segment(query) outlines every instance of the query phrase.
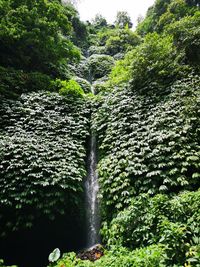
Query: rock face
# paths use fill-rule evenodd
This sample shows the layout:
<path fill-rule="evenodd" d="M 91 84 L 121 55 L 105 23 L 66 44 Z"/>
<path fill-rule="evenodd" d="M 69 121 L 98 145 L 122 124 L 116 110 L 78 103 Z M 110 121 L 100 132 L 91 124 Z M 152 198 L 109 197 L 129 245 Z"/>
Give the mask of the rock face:
<path fill-rule="evenodd" d="M 77 258 L 80 258 L 82 260 L 86 260 L 95 261 L 102 257 L 104 254 L 104 249 L 102 245 L 100 244 L 98 244 L 84 251 L 80 252 L 77 256 Z"/>

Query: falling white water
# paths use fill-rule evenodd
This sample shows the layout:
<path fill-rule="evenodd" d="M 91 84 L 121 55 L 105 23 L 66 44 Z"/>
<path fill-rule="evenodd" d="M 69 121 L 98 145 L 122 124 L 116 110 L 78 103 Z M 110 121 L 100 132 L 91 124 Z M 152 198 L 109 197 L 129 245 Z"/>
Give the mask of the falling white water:
<path fill-rule="evenodd" d="M 91 134 L 90 143 L 90 151 L 88 165 L 88 174 L 86 182 L 86 197 L 87 219 L 88 227 L 87 231 L 88 235 L 87 242 L 87 247 L 91 247 L 100 242 L 99 230 L 100 228 L 100 220 L 98 202 L 97 195 L 99 190 L 97 168 L 97 147 L 96 136 L 93 134 Z"/>

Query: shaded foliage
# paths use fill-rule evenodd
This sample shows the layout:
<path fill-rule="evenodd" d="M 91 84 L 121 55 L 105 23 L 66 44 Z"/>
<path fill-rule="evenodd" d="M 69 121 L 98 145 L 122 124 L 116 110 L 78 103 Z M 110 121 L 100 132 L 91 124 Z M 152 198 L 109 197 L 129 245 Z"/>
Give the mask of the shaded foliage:
<path fill-rule="evenodd" d="M 0 145 L 1 196 L 0 200 L 1 206 L 1 235 L 6 234 L 6 230 L 16 230 L 23 227 L 31 227 L 35 219 L 42 216 L 46 216 L 51 219 L 55 218 L 56 214 L 68 214 L 68 216 L 80 216 L 82 204 L 83 180 L 86 174 L 85 163 L 86 151 L 85 149 L 86 139 L 89 133 L 89 126 L 88 121 L 90 112 L 86 104 L 85 100 L 71 96 L 63 97 L 55 93 L 48 93 L 42 92 L 23 95 L 19 100 L 14 101 L 2 99 L 0 107 L 0 134 L 1 138 Z"/>
<path fill-rule="evenodd" d="M 29 73 L 22 70 L 16 70 L 12 68 L 6 68 L 0 67 L 0 94 L 1 98 L 6 97 L 10 98 L 17 97 L 21 94 L 23 93 L 27 93 L 31 91 L 35 91 L 46 90 L 52 91 L 54 90 L 51 77 L 45 74 L 38 72 L 29 72 Z"/>
<path fill-rule="evenodd" d="M 193 16 L 189 16 L 185 17 L 178 21 L 171 24 L 167 27 L 167 32 L 173 35 L 174 42 L 178 50 L 183 52 L 184 57 L 186 65 L 187 64 L 189 64 L 198 69 L 198 73 L 199 72 L 200 60 L 200 28 L 200 13 L 198 10 Z"/>
<path fill-rule="evenodd" d="M 111 71 L 112 68 L 114 64 L 114 60 L 111 56 L 103 54 L 92 54 L 91 56 L 87 58 L 83 58 L 74 70 L 74 74 L 79 77 L 87 80 L 91 83 L 97 79 L 101 78 L 108 75 Z"/>

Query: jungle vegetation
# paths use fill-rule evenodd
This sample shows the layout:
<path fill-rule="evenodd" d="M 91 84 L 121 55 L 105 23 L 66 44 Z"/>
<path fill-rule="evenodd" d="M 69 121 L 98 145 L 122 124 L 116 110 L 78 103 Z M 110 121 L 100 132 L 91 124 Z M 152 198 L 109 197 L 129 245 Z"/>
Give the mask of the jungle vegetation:
<path fill-rule="evenodd" d="M 0 0 L 0 176 L 0 246 L 2 252 L 0 266 L 4 267 L 10 264 L 39 267 L 48 263 L 44 260 L 37 264 L 37 251 L 41 250 L 39 242 L 24 253 L 26 245 L 14 255 L 12 250 L 5 252 L 4 246 L 8 251 L 12 241 L 19 239 L 23 233 L 35 234 L 35 227 L 41 230 L 53 225 L 47 232 L 46 249 L 40 253 L 50 253 L 58 241 L 64 253 L 60 259 L 49 263 L 50 267 L 132 267 L 200 267 L 200 76 L 200 12 L 198 0 L 156 0 L 134 30 L 128 13 L 119 11 L 113 25 L 108 24 L 104 17 L 98 14 L 92 22 L 82 22 L 75 7 L 71 3 L 64 4 L 58 0 Z M 78 246 L 68 248 L 67 243 L 72 243 L 74 231 L 78 231 L 77 243 L 80 238 L 80 246 L 84 246 L 84 222 L 85 218 L 84 195 L 84 182 L 87 172 L 88 139 L 92 131 L 98 136 L 98 169 L 100 189 L 99 193 L 102 242 L 105 248 L 105 256 L 94 262 L 77 259 L 75 252 L 66 252 L 72 249 L 77 250 Z M 57 229 L 60 231 L 58 236 L 53 234 Z M 44 259 L 48 260 L 48 254 L 43 254 Z M 27 257 L 26 264 L 21 259 Z"/>

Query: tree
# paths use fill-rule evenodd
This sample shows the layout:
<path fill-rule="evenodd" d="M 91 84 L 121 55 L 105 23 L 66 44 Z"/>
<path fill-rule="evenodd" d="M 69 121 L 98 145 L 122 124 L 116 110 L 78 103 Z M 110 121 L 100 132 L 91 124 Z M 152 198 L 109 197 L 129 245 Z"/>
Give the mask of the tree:
<path fill-rule="evenodd" d="M 125 28 L 126 26 L 127 24 L 129 29 L 130 28 L 134 25 L 133 24 L 131 21 L 131 18 L 130 17 L 126 11 L 118 11 L 117 14 L 115 22 L 115 25 L 120 28 Z"/>
<path fill-rule="evenodd" d="M 1 31 L 0 34 L 1 47 L 0 52 L 0 62 L 5 67 L 12 67 L 29 71 L 40 71 L 48 74 L 56 73 L 60 62 L 64 60 L 73 60 L 79 58 L 79 53 L 70 40 L 70 38 L 72 31 L 72 26 L 69 19 L 70 15 L 70 11 L 57 0 L 53 1 L 47 0 L 2 0 L 0 3 L 0 14 L 3 14 L 0 24 Z"/>
<path fill-rule="evenodd" d="M 105 46 L 107 54 L 114 55 L 118 53 L 124 53 L 128 50 L 132 49 L 133 47 L 138 45 L 140 42 L 140 37 L 129 29 L 125 28 L 126 29 L 115 29 L 110 32 L 110 35 L 107 40 Z"/>
<path fill-rule="evenodd" d="M 73 6 L 77 6 L 77 4 L 81 1 L 79 0 L 62 0 L 60 1 L 64 4 L 72 4 Z"/>
<path fill-rule="evenodd" d="M 105 18 L 100 14 L 96 14 L 95 18 L 92 20 L 92 22 L 95 27 L 95 28 L 99 28 L 106 27 L 107 26 L 107 22 Z"/>
<path fill-rule="evenodd" d="M 140 13 L 139 16 L 137 18 L 137 22 L 138 24 L 142 22 L 144 19 L 144 18 Z"/>
<path fill-rule="evenodd" d="M 137 47 L 133 50 L 131 68 L 131 74 L 134 86 L 137 88 L 148 87 L 151 82 L 157 83 L 166 86 L 173 82 L 179 74 L 180 68 L 180 62 L 181 58 L 177 55 L 175 46 L 173 44 L 173 40 L 171 36 L 161 36 L 156 33 L 151 33 L 153 34 L 148 34 L 145 38 L 144 43 Z"/>
<path fill-rule="evenodd" d="M 181 51 L 184 55 L 184 57 L 185 63 L 199 68 L 200 64 L 200 25 L 200 12 L 198 11 L 193 15 L 195 16 L 187 16 L 178 21 L 174 22 L 174 23 L 169 25 L 169 26 L 166 30 L 168 34 L 172 34 L 174 39 L 174 43 L 175 43 L 179 51 Z"/>
<path fill-rule="evenodd" d="M 88 44 L 88 29 L 85 23 L 81 21 L 77 10 L 76 9 L 73 4 L 69 1 L 65 3 L 65 10 L 67 11 L 68 17 L 69 20 L 72 26 L 71 41 L 80 48 L 84 49 Z"/>

